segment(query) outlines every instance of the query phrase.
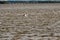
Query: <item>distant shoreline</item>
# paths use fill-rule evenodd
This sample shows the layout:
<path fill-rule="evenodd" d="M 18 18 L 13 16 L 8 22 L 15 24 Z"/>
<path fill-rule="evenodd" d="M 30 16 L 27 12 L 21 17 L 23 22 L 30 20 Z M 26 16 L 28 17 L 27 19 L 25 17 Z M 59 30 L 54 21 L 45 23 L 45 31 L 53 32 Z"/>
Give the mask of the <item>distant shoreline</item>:
<path fill-rule="evenodd" d="M 60 1 L 0 1 L 0 4 L 11 3 L 60 3 Z"/>

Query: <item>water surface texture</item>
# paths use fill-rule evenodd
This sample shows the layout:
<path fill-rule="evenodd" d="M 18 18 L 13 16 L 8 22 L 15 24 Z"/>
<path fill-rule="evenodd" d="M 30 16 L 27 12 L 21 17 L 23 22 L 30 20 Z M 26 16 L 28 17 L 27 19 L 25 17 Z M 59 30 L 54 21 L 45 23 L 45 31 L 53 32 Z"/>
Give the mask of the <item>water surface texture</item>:
<path fill-rule="evenodd" d="M 0 4 L 0 40 L 60 40 L 60 3 L 45 4 L 24 4 L 20 3 L 22 4 L 19 3 L 17 4 Z"/>

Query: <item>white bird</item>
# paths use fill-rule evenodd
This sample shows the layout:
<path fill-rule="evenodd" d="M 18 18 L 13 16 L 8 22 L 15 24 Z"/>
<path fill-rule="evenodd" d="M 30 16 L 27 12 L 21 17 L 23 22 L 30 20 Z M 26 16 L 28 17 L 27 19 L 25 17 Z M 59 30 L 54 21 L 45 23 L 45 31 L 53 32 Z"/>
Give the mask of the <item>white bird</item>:
<path fill-rule="evenodd" d="M 22 15 L 26 17 L 29 15 L 27 14 Z"/>

